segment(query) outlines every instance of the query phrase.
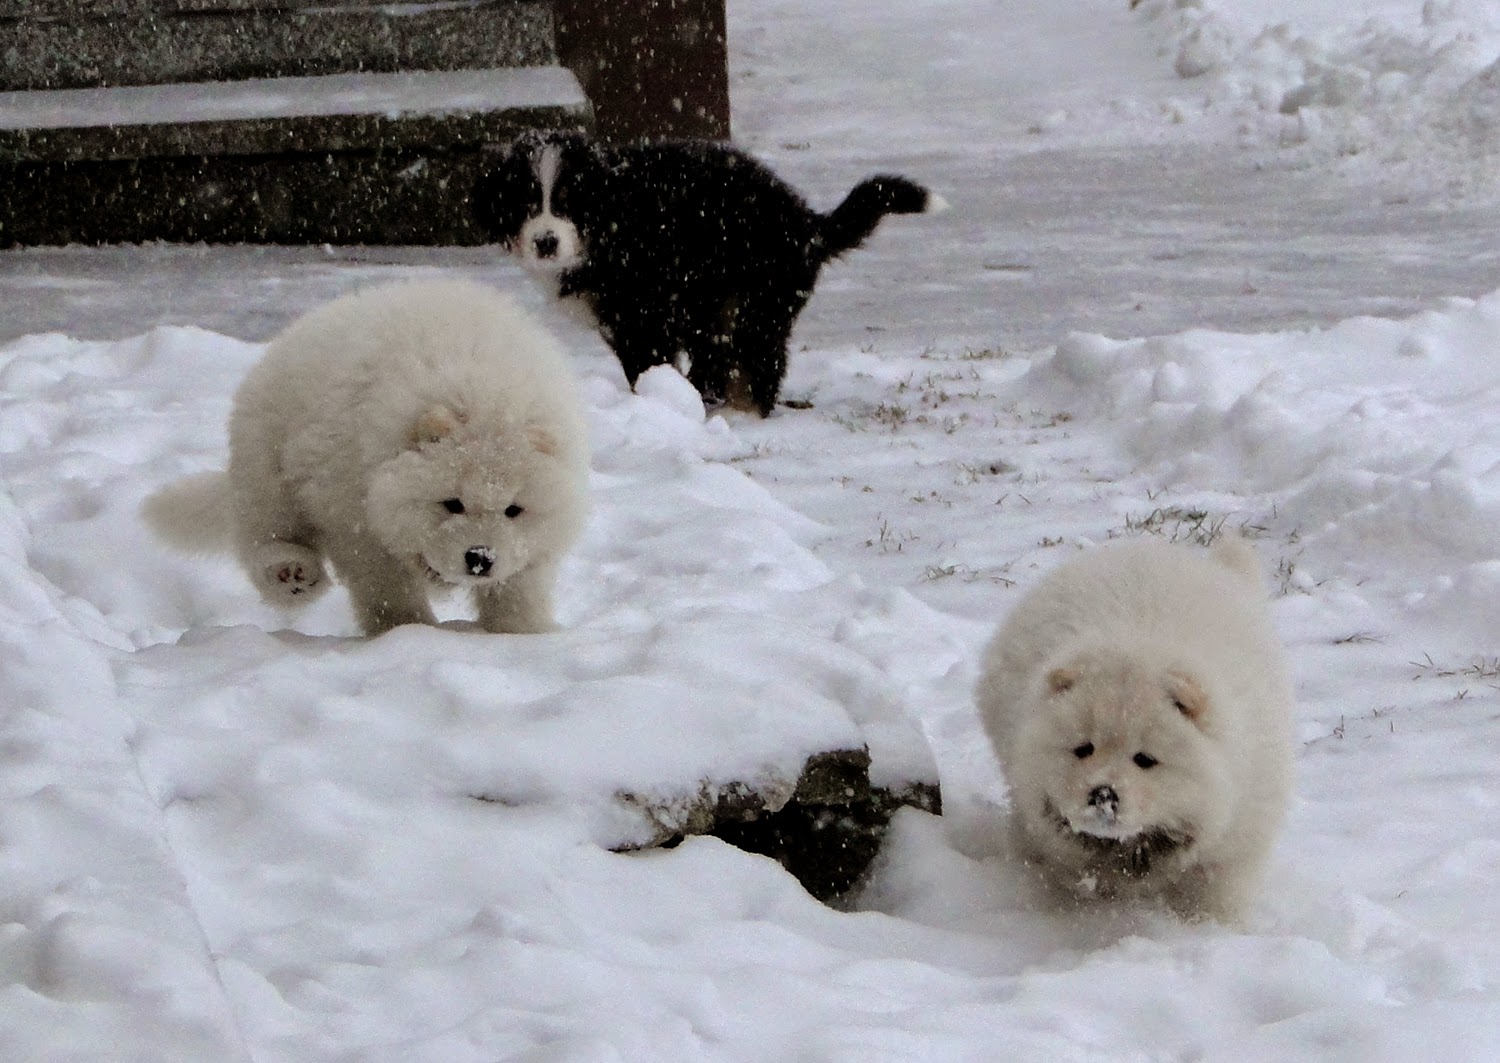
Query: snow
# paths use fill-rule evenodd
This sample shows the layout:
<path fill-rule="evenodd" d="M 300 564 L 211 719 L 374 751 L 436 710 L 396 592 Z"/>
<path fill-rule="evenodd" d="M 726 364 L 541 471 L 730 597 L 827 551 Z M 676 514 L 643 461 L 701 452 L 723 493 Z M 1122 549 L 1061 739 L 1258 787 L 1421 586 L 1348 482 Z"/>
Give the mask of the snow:
<path fill-rule="evenodd" d="M 0 1055 L 7 1059 L 276 1060 L 1487 1060 L 1500 1057 L 1500 923 L 1491 900 L 1499 868 L 1500 318 L 1491 162 L 1497 21 L 1487 4 L 1306 0 L 861 3 L 732 0 L 731 41 L 738 137 L 825 205 L 869 170 L 911 172 L 955 204 L 942 216 L 889 220 L 868 247 L 829 269 L 798 329 L 787 392 L 814 405 L 761 420 L 710 413 L 672 370 L 653 370 L 631 396 L 603 344 L 560 313 L 549 318 L 575 352 L 594 439 L 594 519 L 562 576 L 560 633 L 491 637 L 460 620 L 361 640 L 340 592 L 290 621 L 261 605 L 228 560 L 178 557 L 150 539 L 135 508 L 161 482 L 223 462 L 228 399 L 270 331 L 339 290 L 441 270 L 485 277 L 550 315 L 544 295 L 512 265 L 474 250 L 41 249 L 0 255 L 0 949 Z M 969 700 L 979 647 L 1020 592 L 1071 551 L 1123 535 L 1200 538 L 1230 527 L 1255 537 L 1297 679 L 1297 798 L 1249 926 L 1186 925 L 1159 913 L 1049 910 L 1004 850 L 1005 791 Z M 818 905 L 775 863 L 702 838 L 665 851 L 610 852 L 646 828 L 618 791 L 788 776 L 803 755 L 862 733 L 880 780 L 940 776 L 946 814 L 899 814 L 871 883 L 849 911 Z M 1194 33 L 1207 68 L 1187 78 L 1174 69 Z"/>
<path fill-rule="evenodd" d="M 1205 109 L 1236 117 L 1246 140 L 1303 147 L 1302 154 L 1312 159 L 1346 158 L 1350 167 L 1376 173 L 1397 170 L 1408 180 L 1433 180 L 1449 185 L 1486 181 L 1500 144 L 1500 10 L 1486 0 L 1382 0 L 1361 5 L 1356 18 L 1334 6 L 1274 0 L 1248 5 L 1205 3 L 1194 0 L 1145 0 L 1140 10 L 1158 23 L 1177 73 L 1209 83 L 1202 100 Z M 1443 156 L 1447 166 L 1432 167 L 1433 153 Z"/>

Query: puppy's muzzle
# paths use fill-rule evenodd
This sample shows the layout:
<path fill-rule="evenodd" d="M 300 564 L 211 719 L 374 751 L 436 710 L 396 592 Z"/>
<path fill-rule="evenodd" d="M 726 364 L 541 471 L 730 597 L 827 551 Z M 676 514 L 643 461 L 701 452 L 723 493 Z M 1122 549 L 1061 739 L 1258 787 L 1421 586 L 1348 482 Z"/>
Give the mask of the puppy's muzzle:
<path fill-rule="evenodd" d="M 560 239 L 556 233 L 546 232 L 536 236 L 533 241 L 533 249 L 537 259 L 550 260 L 557 256 L 560 246 Z"/>
<path fill-rule="evenodd" d="M 1088 806 L 1103 823 L 1111 824 L 1117 819 L 1119 807 L 1119 797 L 1117 793 L 1111 786 L 1101 785 L 1093 788 L 1090 792 L 1087 799 Z"/>

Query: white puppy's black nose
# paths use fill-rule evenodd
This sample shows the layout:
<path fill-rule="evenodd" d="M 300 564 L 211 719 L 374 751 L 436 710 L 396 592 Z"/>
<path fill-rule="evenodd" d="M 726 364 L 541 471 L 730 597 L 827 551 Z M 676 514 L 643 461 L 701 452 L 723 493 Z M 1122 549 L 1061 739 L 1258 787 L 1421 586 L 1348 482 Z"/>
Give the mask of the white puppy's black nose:
<path fill-rule="evenodd" d="M 1088 803 L 1090 807 L 1095 809 L 1107 820 L 1113 820 L 1117 815 L 1119 803 L 1118 793 L 1111 787 L 1107 785 L 1100 785 L 1092 789 L 1088 796 Z"/>
<path fill-rule="evenodd" d="M 560 245 L 559 237 L 554 233 L 549 232 L 536 236 L 533 242 L 534 249 L 538 258 L 549 259 L 557 255 Z"/>
<path fill-rule="evenodd" d="M 479 577 L 487 575 L 492 569 L 494 562 L 493 554 L 487 547 L 472 547 L 464 553 L 464 562 L 466 571 L 472 576 Z"/>

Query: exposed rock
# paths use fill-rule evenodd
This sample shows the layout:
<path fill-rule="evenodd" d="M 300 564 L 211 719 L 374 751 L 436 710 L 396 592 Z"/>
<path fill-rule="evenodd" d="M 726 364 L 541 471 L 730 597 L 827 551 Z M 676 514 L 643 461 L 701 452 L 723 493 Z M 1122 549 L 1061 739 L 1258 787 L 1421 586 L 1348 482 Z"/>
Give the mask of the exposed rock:
<path fill-rule="evenodd" d="M 942 811 L 938 784 L 916 780 L 894 789 L 873 786 L 869 780 L 870 756 L 865 748 L 824 752 L 809 758 L 795 784 L 773 777 L 753 783 L 704 784 L 696 794 L 664 799 L 624 793 L 620 799 L 642 811 L 657 830 L 653 840 L 636 848 L 673 845 L 690 835 L 710 834 L 749 852 L 770 856 L 782 863 L 812 895 L 825 902 L 836 902 L 858 883 L 877 854 L 890 819 L 897 809 L 908 805 L 936 814 Z"/>

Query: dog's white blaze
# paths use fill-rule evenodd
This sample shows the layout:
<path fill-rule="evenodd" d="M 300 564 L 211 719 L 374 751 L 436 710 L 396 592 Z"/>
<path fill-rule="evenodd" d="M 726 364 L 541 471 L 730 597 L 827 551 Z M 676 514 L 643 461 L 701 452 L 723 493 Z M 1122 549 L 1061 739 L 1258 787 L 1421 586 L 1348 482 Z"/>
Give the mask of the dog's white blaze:
<path fill-rule="evenodd" d="M 556 144 L 547 144 L 536 159 L 533 170 L 542 192 L 542 202 L 541 215 L 550 217 L 552 192 L 555 185 L 560 163 L 560 150 Z"/>
<path fill-rule="evenodd" d="M 538 213 L 526 221 L 519 235 L 518 248 L 524 264 L 531 268 L 547 272 L 556 272 L 578 265 L 583 259 L 582 241 L 574 224 L 567 219 L 556 216 L 552 210 L 552 197 L 561 167 L 561 151 L 558 145 L 548 143 L 534 160 L 532 169 L 541 191 L 541 205 Z M 555 239 L 555 253 L 544 257 L 537 250 L 538 239 Z"/>

